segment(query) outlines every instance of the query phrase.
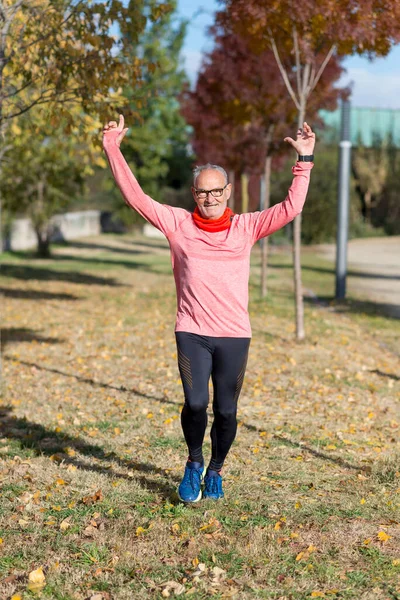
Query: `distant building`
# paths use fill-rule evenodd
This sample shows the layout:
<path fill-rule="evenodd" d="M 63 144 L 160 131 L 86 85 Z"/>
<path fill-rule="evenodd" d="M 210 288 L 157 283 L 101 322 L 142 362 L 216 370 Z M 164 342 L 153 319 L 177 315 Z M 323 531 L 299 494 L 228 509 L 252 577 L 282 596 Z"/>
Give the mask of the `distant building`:
<path fill-rule="evenodd" d="M 353 146 L 362 145 L 368 147 L 373 145 L 374 140 L 378 140 L 381 142 L 391 143 L 400 149 L 400 110 L 390 109 L 355 107 L 351 107 L 351 139 Z M 326 126 L 323 130 L 316 128 L 319 138 L 326 143 L 338 143 L 339 139 L 341 114 L 340 108 L 332 112 L 323 110 L 319 113 Z"/>

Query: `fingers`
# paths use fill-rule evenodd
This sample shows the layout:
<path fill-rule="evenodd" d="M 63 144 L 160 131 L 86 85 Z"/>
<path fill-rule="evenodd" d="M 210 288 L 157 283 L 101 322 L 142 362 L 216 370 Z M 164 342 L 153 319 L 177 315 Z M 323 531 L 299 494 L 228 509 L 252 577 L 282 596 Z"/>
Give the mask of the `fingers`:
<path fill-rule="evenodd" d="M 296 142 L 290 137 L 286 137 L 285 136 L 284 141 L 289 143 L 290 144 L 292 145 Z"/>
<path fill-rule="evenodd" d="M 124 128 L 124 118 L 122 114 L 120 114 L 119 117 L 119 121 L 118 125 L 116 121 L 110 121 L 106 124 L 104 125 L 103 130 L 103 131 L 107 131 L 111 129 L 117 129 L 121 132 Z"/>

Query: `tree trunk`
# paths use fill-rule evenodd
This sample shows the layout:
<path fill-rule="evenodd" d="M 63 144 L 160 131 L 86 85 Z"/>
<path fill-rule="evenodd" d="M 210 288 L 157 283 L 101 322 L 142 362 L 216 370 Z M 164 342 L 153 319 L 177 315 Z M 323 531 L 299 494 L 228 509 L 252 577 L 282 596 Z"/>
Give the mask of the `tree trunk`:
<path fill-rule="evenodd" d="M 261 254 L 261 297 L 264 298 L 267 294 L 267 263 L 268 259 L 269 237 L 267 236 L 262 239 Z M 264 210 L 270 207 L 270 191 L 271 169 L 272 158 L 269 154 L 266 158 L 264 178 L 265 184 L 263 206 Z"/>
<path fill-rule="evenodd" d="M 37 200 L 36 205 L 32 205 L 33 213 L 31 217 L 37 237 L 37 253 L 40 258 L 49 258 L 51 254 L 50 251 L 50 225 L 44 211 L 45 201 L 44 195 L 45 189 L 45 180 L 44 178 L 37 181 Z"/>
<path fill-rule="evenodd" d="M 241 212 L 244 213 L 248 212 L 249 201 L 248 186 L 248 176 L 245 172 L 241 176 L 241 184 L 242 204 L 242 208 Z"/>
<path fill-rule="evenodd" d="M 293 236 L 293 243 L 292 248 L 293 256 L 294 276 L 295 308 L 296 340 L 303 340 L 305 336 L 304 323 L 304 307 L 302 287 L 301 266 L 301 213 L 294 219 Z M 305 105 L 302 104 L 299 111 L 298 120 L 298 127 L 302 129 L 305 117 Z"/>
<path fill-rule="evenodd" d="M 234 211 L 235 201 L 235 195 L 234 197 L 235 191 L 235 174 L 234 170 L 230 170 L 228 176 L 229 174 L 229 182 L 230 182 L 232 186 L 232 190 L 231 195 L 228 202 L 228 207 L 233 211 Z"/>
<path fill-rule="evenodd" d="M 372 204 L 372 194 L 370 190 L 369 189 L 365 192 L 364 196 L 365 210 L 365 215 L 364 219 L 367 223 L 371 224 Z"/>
<path fill-rule="evenodd" d="M 38 257 L 43 258 L 51 258 L 49 233 L 45 230 L 46 231 L 36 229 L 37 243 L 37 253 Z"/>

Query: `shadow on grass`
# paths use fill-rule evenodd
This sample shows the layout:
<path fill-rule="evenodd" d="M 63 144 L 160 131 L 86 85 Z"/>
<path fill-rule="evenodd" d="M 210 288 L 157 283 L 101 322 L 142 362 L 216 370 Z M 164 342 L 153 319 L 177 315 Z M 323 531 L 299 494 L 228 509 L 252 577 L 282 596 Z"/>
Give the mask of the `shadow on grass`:
<path fill-rule="evenodd" d="M 347 276 L 352 277 L 358 277 L 363 278 L 396 280 L 400 280 L 400 275 L 394 275 L 379 273 L 373 273 L 362 271 L 347 270 Z M 303 264 L 301 268 L 306 271 L 310 271 L 324 274 L 335 275 L 335 268 L 312 266 Z M 271 263 L 269 266 L 273 268 L 282 269 L 291 269 L 293 268 L 291 264 L 275 263 Z"/>
<path fill-rule="evenodd" d="M 0 437 L 17 440 L 22 448 L 32 449 L 39 456 L 53 456 L 57 461 L 73 465 L 80 469 L 94 472 L 114 478 L 120 478 L 138 482 L 147 490 L 161 494 L 164 498 L 169 498 L 175 491 L 178 478 L 168 475 L 170 481 L 165 481 L 166 476 L 164 469 L 148 463 L 122 458 L 114 452 L 106 452 L 103 447 L 98 444 L 87 443 L 84 439 L 77 436 L 72 436 L 64 432 L 57 432 L 47 428 L 40 424 L 31 422 L 24 418 L 20 418 L 13 415 L 11 406 L 2 406 L 0 410 Z M 119 473 L 102 464 L 91 464 L 84 462 L 81 458 L 69 456 L 65 450 L 70 447 L 80 454 L 90 458 L 108 462 L 113 462 L 124 468 L 137 472 L 138 476 L 132 477 L 124 473 Z M 151 478 L 151 474 L 163 476 L 164 480 L 155 477 Z"/>
<path fill-rule="evenodd" d="M 96 381 L 76 375 L 63 372 L 59 370 L 45 367 L 25 361 L 19 360 L 17 362 L 24 365 L 74 378 L 79 381 L 104 388 L 112 389 L 123 392 L 129 392 L 139 396 L 159 402 L 180 406 L 181 403 L 173 402 L 165 398 L 161 398 L 146 394 L 135 389 L 115 386 Z M 299 448 L 312 454 L 317 457 L 339 465 L 339 466 L 359 471 L 363 471 L 370 472 L 370 466 L 359 466 L 349 463 L 341 458 L 326 454 L 296 441 L 274 434 L 273 438 L 293 447 Z M 263 429 L 248 423 L 242 421 L 242 426 L 248 430 L 259 434 Z M 12 358 L 5 357 L 6 360 L 13 360 Z M 70 446 L 68 441 L 64 446 Z M 157 470 L 157 472 L 162 472 L 162 470 Z M 51 453 L 54 452 L 54 448 Z"/>
<path fill-rule="evenodd" d="M 9 298 L 21 299 L 34 300 L 77 300 L 81 298 L 72 294 L 64 293 L 55 293 L 36 290 L 26 290 L 7 288 L 0 288 L 0 295 Z"/>
<path fill-rule="evenodd" d="M 8 328 L 2 328 L 1 333 L 1 349 L 2 353 L 5 350 L 6 346 L 12 343 L 25 342 L 29 342 L 50 343 L 54 344 L 57 343 L 62 343 L 65 341 L 63 339 L 48 337 L 41 336 L 38 332 L 31 329 L 25 328 L 15 328 L 12 327 Z"/>
<path fill-rule="evenodd" d="M 400 319 L 400 304 L 381 303 L 372 301 L 352 299 L 338 300 L 331 296 L 319 296 L 317 297 L 304 297 L 304 302 L 311 304 L 319 304 L 323 306 L 328 307 L 336 313 L 361 313 L 372 316 L 382 316 L 393 319 Z"/>
<path fill-rule="evenodd" d="M 163 244 L 159 242 L 154 242 L 143 240 L 134 240 L 136 239 L 128 240 L 123 240 L 123 243 L 127 245 L 132 245 L 144 248 L 147 253 L 149 249 L 158 249 L 169 250 L 169 245 L 167 240 L 165 237 L 165 243 Z"/>
<path fill-rule="evenodd" d="M 135 255 L 140 254 L 149 254 L 145 249 L 127 249 L 111 245 L 86 242 L 69 241 L 64 244 L 58 245 L 58 247 L 67 248 L 74 248 L 92 250 L 101 250 L 107 252 L 121 254 L 131 254 Z M 52 257 L 57 260 L 60 258 L 57 254 Z M 120 240 L 117 241 L 120 243 Z"/>
<path fill-rule="evenodd" d="M 369 473 L 371 470 L 371 466 L 361 466 L 352 464 L 339 457 L 335 457 L 316 450 L 304 444 L 279 435 L 274 434 L 272 438 L 284 443 L 289 446 L 306 451 L 318 458 L 337 464 L 342 467 L 359 471 L 364 471 Z M 251 431 L 258 433 L 266 430 L 253 425 L 242 422 L 242 426 Z"/>
<path fill-rule="evenodd" d="M 376 370 L 371 370 L 370 372 L 378 375 L 382 377 L 385 377 L 396 381 L 400 381 L 400 376 L 398 375 L 384 372 L 378 369 L 374 369 Z"/>
<path fill-rule="evenodd" d="M 124 386 L 116 386 L 102 382 L 97 381 L 93 379 L 80 376 L 73 373 L 69 373 L 53 368 L 47 367 L 31 362 L 13 358 L 5 355 L 4 360 L 7 360 L 20 363 L 19 364 L 40 370 L 49 372 L 76 379 L 77 381 L 105 389 L 111 389 L 122 392 L 128 392 L 140 397 L 156 401 L 161 403 L 179 406 L 182 404 L 180 403 L 174 402 L 163 397 L 157 397 L 142 392 L 134 388 L 127 388 Z"/>
<path fill-rule="evenodd" d="M 156 274 L 165 272 L 158 268 L 159 265 L 153 265 L 145 262 L 141 262 L 134 260 L 124 260 L 118 259 L 114 260 L 106 258 L 99 258 L 83 256 L 69 255 L 64 254 L 62 255 L 57 255 L 54 259 L 58 262 L 74 262 L 98 265 L 104 265 L 116 267 L 123 267 L 129 269 L 140 270 Z M 170 266 L 168 262 L 168 266 Z"/>
<path fill-rule="evenodd" d="M 59 271 L 49 268 L 26 266 L 11 264 L 6 264 L 2 263 L 2 275 L 6 277 L 23 280 L 58 281 L 62 281 L 85 285 L 100 285 L 118 287 L 126 287 L 126 285 L 119 283 L 116 279 L 92 275 L 84 273 Z"/>

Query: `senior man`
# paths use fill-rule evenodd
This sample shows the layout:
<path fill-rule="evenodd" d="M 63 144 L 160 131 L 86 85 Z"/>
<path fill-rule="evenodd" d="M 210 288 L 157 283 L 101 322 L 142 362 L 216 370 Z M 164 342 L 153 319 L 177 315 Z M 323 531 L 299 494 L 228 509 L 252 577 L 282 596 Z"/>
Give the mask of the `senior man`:
<path fill-rule="evenodd" d="M 195 169 L 192 193 L 196 204 L 194 212 L 158 203 L 144 193 L 120 151 L 120 144 L 128 129 L 124 127 L 124 117 L 120 114 L 118 123 L 112 120 L 103 128 L 103 145 L 113 175 L 126 203 L 162 232 L 168 239 L 177 295 L 177 312 L 175 330 L 179 366 L 185 399 L 181 414 L 181 423 L 188 450 L 188 456 L 182 480 L 178 488 L 179 499 L 188 503 L 199 501 L 202 497 L 216 499 L 224 498 L 221 470 L 237 432 L 237 405 L 244 378 L 251 336 L 248 308 L 248 287 L 251 248 L 258 240 L 273 233 L 294 219 L 302 210 L 308 189 L 316 136 L 307 123 L 297 133 L 296 141 L 289 137 L 284 138 L 298 153 L 298 160 L 292 168 L 293 182 L 284 201 L 263 211 L 235 215 L 227 205 L 232 190 L 224 169 L 217 165 L 206 164 Z M 207 423 L 208 391 L 210 376 L 213 384 L 213 423 L 211 429 L 211 458 L 206 471 L 202 450 Z"/>

